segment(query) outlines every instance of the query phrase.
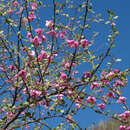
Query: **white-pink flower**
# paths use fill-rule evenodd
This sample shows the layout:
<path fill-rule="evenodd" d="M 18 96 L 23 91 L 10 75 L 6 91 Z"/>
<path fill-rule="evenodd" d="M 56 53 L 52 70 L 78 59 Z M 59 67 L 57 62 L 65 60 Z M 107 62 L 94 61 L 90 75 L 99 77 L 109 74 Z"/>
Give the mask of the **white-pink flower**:
<path fill-rule="evenodd" d="M 98 104 L 98 107 L 102 110 L 106 109 L 105 108 L 105 104 L 101 103 L 102 104 Z"/>
<path fill-rule="evenodd" d="M 48 28 L 52 28 L 54 24 L 53 21 L 49 20 L 50 21 L 46 20 L 46 22 L 45 26 Z"/>

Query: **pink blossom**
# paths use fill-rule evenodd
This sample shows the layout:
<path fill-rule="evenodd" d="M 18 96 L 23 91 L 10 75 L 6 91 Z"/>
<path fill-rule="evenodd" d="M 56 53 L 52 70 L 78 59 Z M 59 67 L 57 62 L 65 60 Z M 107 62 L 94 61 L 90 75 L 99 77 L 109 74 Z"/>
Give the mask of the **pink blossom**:
<path fill-rule="evenodd" d="M 40 28 L 36 29 L 35 28 L 35 32 L 36 32 L 38 36 L 41 36 L 43 32 L 44 31 Z"/>
<path fill-rule="evenodd" d="M 27 73 L 26 70 L 21 70 L 20 72 L 19 70 L 18 76 L 21 76 L 24 81 L 26 78 Z"/>
<path fill-rule="evenodd" d="M 126 117 L 126 118 L 130 117 L 130 111 L 125 111 L 124 113 Z"/>
<path fill-rule="evenodd" d="M 61 33 L 60 31 L 60 38 L 63 39 L 65 38 L 66 31 L 64 29 Z"/>
<path fill-rule="evenodd" d="M 9 12 L 7 13 L 11 15 L 13 12 L 12 8 L 11 10 L 10 8 L 8 11 Z"/>
<path fill-rule="evenodd" d="M 29 39 L 32 35 L 32 33 L 28 32 L 26 37 Z"/>
<path fill-rule="evenodd" d="M 47 57 L 46 51 L 42 50 L 40 55 L 38 57 L 38 61 L 42 62 L 43 59 Z"/>
<path fill-rule="evenodd" d="M 13 117 L 13 113 L 10 111 L 6 113 L 9 120 L 10 118 L 10 121 Z"/>
<path fill-rule="evenodd" d="M 72 40 L 67 40 L 65 41 L 69 44 L 69 48 L 74 48 L 78 49 L 79 48 L 79 44 L 78 41 Z"/>
<path fill-rule="evenodd" d="M 78 109 L 80 109 L 81 105 L 80 107 L 80 104 L 75 104 L 75 107 Z"/>
<path fill-rule="evenodd" d="M 89 103 L 96 104 L 96 98 L 92 96 L 88 96 L 87 101 Z"/>
<path fill-rule="evenodd" d="M 47 19 L 45 26 L 48 28 L 52 28 L 54 24 L 53 21 L 49 20 L 49 22 Z"/>
<path fill-rule="evenodd" d="M 107 97 L 112 98 L 116 97 L 114 96 L 114 92 L 110 91 L 109 91 L 107 95 Z"/>
<path fill-rule="evenodd" d="M 120 125 L 120 126 L 119 130 L 126 130 L 126 126 Z"/>
<path fill-rule="evenodd" d="M 40 95 L 41 97 L 42 92 L 40 91 L 35 90 L 31 90 L 30 93 L 30 95 L 34 97 L 36 100 Z"/>
<path fill-rule="evenodd" d="M 79 97 L 74 101 L 77 102 L 82 103 L 82 99 Z"/>
<path fill-rule="evenodd" d="M 121 71 L 117 69 L 114 70 L 115 73 L 119 73 Z"/>
<path fill-rule="evenodd" d="M 92 43 L 85 39 L 82 39 L 81 41 L 81 45 L 83 49 L 84 48 Z"/>
<path fill-rule="evenodd" d="M 62 100 L 64 96 L 63 94 L 58 94 L 56 95 L 58 100 Z"/>
<path fill-rule="evenodd" d="M 95 82 L 94 81 L 91 85 L 90 89 L 92 89 L 100 87 L 100 83 Z"/>
<path fill-rule="evenodd" d="M 91 76 L 90 72 L 84 72 L 84 77 L 86 78 L 90 78 Z"/>
<path fill-rule="evenodd" d="M 14 1 L 13 4 L 14 7 L 18 6 L 18 1 Z"/>
<path fill-rule="evenodd" d="M 126 130 L 130 130 L 130 126 L 129 125 L 126 129 Z"/>
<path fill-rule="evenodd" d="M 117 103 L 121 104 L 121 103 L 125 104 L 125 101 L 126 97 L 121 97 L 121 95 L 117 101 Z"/>
<path fill-rule="evenodd" d="M 37 9 L 37 3 L 35 2 L 31 4 L 31 8 L 33 11 Z"/>
<path fill-rule="evenodd" d="M 101 83 L 103 83 L 105 85 L 109 86 L 110 84 L 109 80 L 102 80 Z"/>
<path fill-rule="evenodd" d="M 15 65 L 11 65 L 7 68 L 11 70 L 11 71 L 16 70 L 16 66 Z"/>
<path fill-rule="evenodd" d="M 37 47 L 41 44 L 39 43 L 43 43 L 42 42 L 41 38 L 40 38 L 36 36 L 32 39 L 29 40 L 35 45 L 33 46 Z"/>
<path fill-rule="evenodd" d="M 33 12 L 29 13 L 28 19 L 30 23 L 31 22 L 35 19 L 36 19 L 36 17 Z"/>
<path fill-rule="evenodd" d="M 109 73 L 104 77 L 107 78 L 114 78 L 115 73 L 113 71 Z"/>
<path fill-rule="evenodd" d="M 112 86 L 116 87 L 120 86 L 118 87 L 124 87 L 125 86 L 124 82 L 120 80 L 116 80 L 116 83 Z"/>
<path fill-rule="evenodd" d="M 43 42 L 47 41 L 46 40 L 46 39 L 45 35 L 41 35 L 40 37 Z"/>
<path fill-rule="evenodd" d="M 59 37 L 58 36 L 57 32 L 56 31 L 52 29 L 52 30 L 48 32 L 48 34 L 55 38 Z"/>
<path fill-rule="evenodd" d="M 66 62 L 64 66 L 65 68 L 69 68 L 70 67 L 70 63 L 68 62 Z"/>
<path fill-rule="evenodd" d="M 60 77 L 60 81 L 61 80 L 65 82 L 67 81 L 67 75 L 65 73 L 61 73 Z"/>
<path fill-rule="evenodd" d="M 3 67 L 0 68 L 0 69 L 2 72 L 6 72 L 5 68 Z"/>
<path fill-rule="evenodd" d="M 106 109 L 105 108 L 105 104 L 101 103 L 103 104 L 98 104 L 98 107 L 102 110 Z"/>

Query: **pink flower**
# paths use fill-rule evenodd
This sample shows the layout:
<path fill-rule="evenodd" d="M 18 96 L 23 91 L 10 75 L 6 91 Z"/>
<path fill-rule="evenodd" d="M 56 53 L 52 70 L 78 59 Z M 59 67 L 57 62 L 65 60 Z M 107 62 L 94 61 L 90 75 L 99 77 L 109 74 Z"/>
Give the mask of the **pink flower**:
<path fill-rule="evenodd" d="M 37 3 L 35 2 L 31 4 L 31 8 L 33 11 L 37 9 Z"/>
<path fill-rule="evenodd" d="M 65 73 L 61 73 L 60 77 L 60 81 L 61 80 L 65 82 L 67 81 L 67 75 Z"/>
<path fill-rule="evenodd" d="M 107 78 L 114 78 L 115 73 L 113 71 L 109 73 L 104 77 Z"/>
<path fill-rule="evenodd" d="M 125 101 L 126 97 L 121 97 L 121 95 L 117 101 L 117 103 L 121 104 L 121 103 L 125 104 Z"/>
<path fill-rule="evenodd" d="M 121 71 L 117 69 L 114 70 L 115 73 L 119 73 Z"/>
<path fill-rule="evenodd" d="M 96 104 L 96 98 L 92 96 L 88 96 L 87 101 L 89 103 Z"/>
<path fill-rule="evenodd" d="M 116 80 L 116 83 L 112 86 L 116 87 L 120 86 L 118 87 L 124 87 L 125 86 L 124 82 L 120 80 Z"/>
<path fill-rule="evenodd" d="M 126 118 L 130 117 L 130 111 L 125 111 L 124 113 L 126 117 Z"/>
<path fill-rule="evenodd" d="M 19 70 L 18 76 L 21 76 L 24 81 L 26 78 L 27 73 L 26 70 L 21 70 L 20 72 Z"/>
<path fill-rule="evenodd" d="M 115 97 L 113 92 L 111 91 L 109 91 L 107 95 L 107 97 L 112 98 L 114 98 Z"/>
<path fill-rule="evenodd" d="M 84 72 L 84 77 L 86 78 L 90 78 L 91 76 L 90 72 Z"/>
<path fill-rule="evenodd" d="M 14 7 L 18 6 L 18 1 L 14 1 L 13 4 Z"/>
<path fill-rule="evenodd" d="M 64 29 L 61 33 L 60 31 L 60 38 L 63 39 L 65 38 L 66 31 Z"/>
<path fill-rule="evenodd" d="M 69 48 L 74 48 L 78 49 L 79 48 L 79 44 L 78 41 L 72 40 L 67 40 L 65 41 L 69 44 Z"/>
<path fill-rule="evenodd" d="M 126 130 L 130 130 L 130 126 L 128 126 Z"/>
<path fill-rule="evenodd" d="M 7 13 L 11 15 L 13 12 L 12 8 L 11 10 L 10 8 L 8 11 L 9 12 Z"/>
<path fill-rule="evenodd" d="M 54 24 L 53 21 L 49 20 L 49 22 L 47 19 L 45 26 L 48 28 L 52 28 Z"/>
<path fill-rule="evenodd" d="M 102 80 L 101 83 L 105 85 L 109 86 L 110 84 L 109 80 Z"/>
<path fill-rule="evenodd" d="M 65 68 L 69 68 L 70 67 L 70 63 L 68 62 L 66 62 L 64 66 Z"/>
<path fill-rule="evenodd" d="M 44 31 L 40 28 L 36 29 L 35 28 L 35 32 L 36 32 L 38 36 L 41 36 L 43 32 Z"/>
<path fill-rule="evenodd" d="M 81 45 L 83 49 L 84 48 L 92 43 L 85 39 L 82 39 L 81 41 Z"/>
<path fill-rule="evenodd" d="M 52 30 L 48 32 L 48 34 L 55 38 L 59 37 L 58 36 L 57 32 L 56 31 L 52 29 Z"/>
<path fill-rule="evenodd" d="M 33 46 L 37 47 L 41 44 L 39 43 L 42 43 L 42 39 L 36 36 L 32 39 L 29 40 L 35 45 Z"/>
<path fill-rule="evenodd" d="M 28 19 L 30 23 L 31 22 L 36 18 L 36 17 L 33 12 L 29 13 Z"/>
<path fill-rule="evenodd" d="M 103 104 L 98 104 L 98 107 L 102 110 L 106 109 L 105 108 L 105 104 L 101 103 Z"/>
<path fill-rule="evenodd" d="M 94 81 L 91 85 L 90 89 L 99 88 L 100 87 L 100 83 L 95 82 Z"/>
<path fill-rule="evenodd" d="M 46 40 L 46 39 L 45 35 L 41 35 L 40 37 L 44 43 Z"/>
<path fill-rule="evenodd" d="M 62 100 L 64 96 L 63 94 L 58 94 L 56 95 L 58 100 Z"/>
<path fill-rule="evenodd" d="M 48 57 L 47 56 L 46 51 L 42 50 L 40 55 L 38 57 L 38 61 L 42 62 L 44 58 Z"/>
<path fill-rule="evenodd" d="M 28 32 L 26 37 L 29 39 L 32 35 L 32 33 Z"/>
<path fill-rule="evenodd" d="M 11 71 L 16 70 L 16 66 L 12 65 L 11 65 L 7 68 L 11 70 Z"/>
<path fill-rule="evenodd" d="M 75 104 L 75 107 L 78 109 L 80 109 L 80 104 Z"/>
<path fill-rule="evenodd" d="M 127 130 L 126 127 L 127 126 L 123 126 L 121 124 L 119 130 Z"/>

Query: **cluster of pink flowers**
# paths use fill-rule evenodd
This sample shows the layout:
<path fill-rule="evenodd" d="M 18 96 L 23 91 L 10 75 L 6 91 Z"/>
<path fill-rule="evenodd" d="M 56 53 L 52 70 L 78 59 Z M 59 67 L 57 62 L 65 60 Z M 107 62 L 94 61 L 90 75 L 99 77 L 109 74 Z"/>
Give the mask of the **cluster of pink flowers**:
<path fill-rule="evenodd" d="M 89 103 L 96 104 L 96 98 L 92 96 L 88 96 L 86 101 Z"/>
<path fill-rule="evenodd" d="M 36 20 L 36 17 L 34 13 L 35 12 L 29 12 L 29 14 L 28 18 L 29 22 L 32 22 L 35 18 Z"/>
<path fill-rule="evenodd" d="M 10 10 L 9 8 L 8 13 L 10 16 L 13 12 L 13 10 L 11 9 Z"/>
<path fill-rule="evenodd" d="M 120 125 L 120 126 L 119 130 L 130 130 L 130 126 L 126 127 L 127 126 Z"/>
<path fill-rule="evenodd" d="M 74 48 L 79 49 L 79 42 L 76 40 L 77 41 L 73 40 L 67 40 L 65 41 L 69 44 L 69 48 Z"/>
<path fill-rule="evenodd" d="M 40 28 L 36 29 L 35 30 L 35 31 L 38 36 L 35 36 L 32 40 L 31 36 L 32 38 L 32 35 L 29 31 L 27 34 L 27 38 L 31 40 L 29 41 L 32 42 L 36 48 L 39 47 L 39 46 L 41 43 L 46 41 L 46 37 L 42 34 L 43 32 L 44 31 Z"/>
<path fill-rule="evenodd" d="M 49 35 L 55 38 L 58 38 L 58 33 L 54 30 L 53 29 L 49 31 L 48 34 Z"/>
<path fill-rule="evenodd" d="M 14 1 L 13 4 L 14 7 L 18 6 L 19 2 L 18 4 L 18 1 Z"/>
<path fill-rule="evenodd" d="M 7 68 L 12 71 L 15 70 L 16 70 L 16 66 L 15 65 L 11 65 Z"/>
<path fill-rule="evenodd" d="M 65 39 L 66 31 L 64 30 L 60 32 L 60 38 L 64 40 Z"/>
<path fill-rule="evenodd" d="M 84 78 L 90 78 L 91 76 L 90 72 L 84 72 Z"/>
<path fill-rule="evenodd" d="M 45 24 L 46 27 L 48 28 L 52 28 L 54 24 L 53 21 L 49 20 L 50 21 L 47 20 Z"/>
<path fill-rule="evenodd" d="M 90 89 L 94 90 L 92 89 L 96 88 L 99 88 L 101 86 L 100 83 L 96 82 L 93 82 L 91 85 Z"/>
<path fill-rule="evenodd" d="M 21 70 L 20 72 L 19 70 L 18 76 L 21 76 L 23 80 L 25 80 L 27 75 L 27 71 L 25 70 Z"/>
<path fill-rule="evenodd" d="M 107 94 L 107 97 L 111 98 L 115 98 L 115 95 L 113 91 L 109 91 Z"/>
<path fill-rule="evenodd" d="M 102 104 L 98 104 L 98 107 L 102 110 L 106 109 L 105 108 L 105 104 L 101 103 Z"/>
<path fill-rule="evenodd" d="M 47 58 L 47 54 L 46 51 L 42 50 L 40 55 L 38 55 L 38 61 L 42 62 L 44 58 Z"/>
<path fill-rule="evenodd" d="M 92 44 L 91 42 L 85 39 L 83 39 L 80 41 L 82 48 L 84 48 L 89 45 Z"/>
<path fill-rule="evenodd" d="M 62 72 L 60 75 L 60 80 L 64 81 L 65 83 L 67 80 L 67 75 L 66 74 Z"/>
<path fill-rule="evenodd" d="M 117 103 L 122 104 L 120 103 L 126 104 L 125 99 L 126 101 L 126 97 L 123 97 L 121 95 L 117 101 Z"/>
<path fill-rule="evenodd" d="M 36 36 L 32 39 L 30 39 L 30 42 L 32 42 L 36 48 L 40 46 L 39 45 L 42 43 L 42 39 L 37 36 Z"/>
<path fill-rule="evenodd" d="M 31 4 L 31 8 L 34 12 L 37 8 L 37 3 L 35 2 Z"/>
<path fill-rule="evenodd" d="M 130 111 L 126 111 L 118 116 L 120 117 L 120 118 L 125 121 L 127 119 L 130 117 Z"/>
<path fill-rule="evenodd" d="M 64 96 L 63 94 L 57 94 L 56 96 L 58 100 L 62 100 Z"/>
<path fill-rule="evenodd" d="M 125 85 L 125 83 L 124 82 L 120 80 L 116 80 L 116 83 L 112 86 L 117 87 L 124 87 Z"/>

